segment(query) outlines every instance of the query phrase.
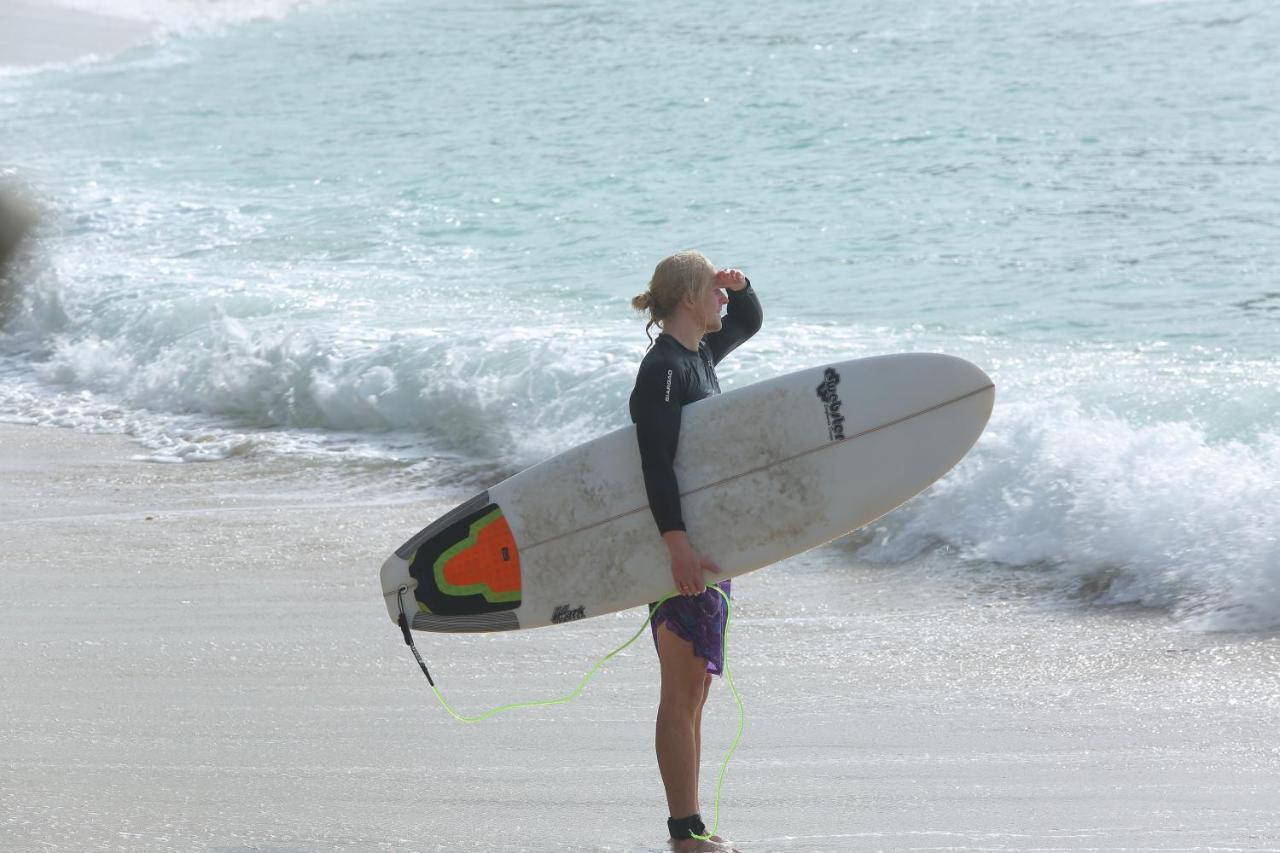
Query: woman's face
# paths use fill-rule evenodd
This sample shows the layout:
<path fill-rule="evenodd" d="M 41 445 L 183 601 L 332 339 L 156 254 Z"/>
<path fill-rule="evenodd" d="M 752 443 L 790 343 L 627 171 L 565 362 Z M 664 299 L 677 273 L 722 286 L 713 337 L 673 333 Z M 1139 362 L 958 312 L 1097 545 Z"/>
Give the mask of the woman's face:
<path fill-rule="evenodd" d="M 721 309 L 728 301 L 725 291 L 722 287 L 717 286 L 714 276 L 710 276 L 704 288 L 703 294 L 695 307 L 699 319 L 706 332 L 712 332 L 719 331 L 722 327 Z"/>

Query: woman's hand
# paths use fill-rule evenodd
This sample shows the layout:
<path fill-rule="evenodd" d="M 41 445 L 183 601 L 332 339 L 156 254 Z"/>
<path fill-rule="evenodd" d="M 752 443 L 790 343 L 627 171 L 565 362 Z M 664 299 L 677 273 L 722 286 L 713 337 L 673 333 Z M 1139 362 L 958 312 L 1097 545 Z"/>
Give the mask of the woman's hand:
<path fill-rule="evenodd" d="M 725 269 L 717 272 L 715 278 L 715 283 L 717 287 L 723 287 L 729 290 L 736 291 L 742 290 L 747 284 L 747 280 L 745 276 L 740 270 L 734 269 Z"/>
<path fill-rule="evenodd" d="M 703 570 L 718 574 L 721 569 L 711 559 L 698 553 L 692 546 L 685 531 L 676 530 L 663 534 L 664 541 L 667 545 L 671 559 L 671 571 L 676 591 L 682 596 L 693 596 L 704 593 L 706 586 L 703 576 Z"/>

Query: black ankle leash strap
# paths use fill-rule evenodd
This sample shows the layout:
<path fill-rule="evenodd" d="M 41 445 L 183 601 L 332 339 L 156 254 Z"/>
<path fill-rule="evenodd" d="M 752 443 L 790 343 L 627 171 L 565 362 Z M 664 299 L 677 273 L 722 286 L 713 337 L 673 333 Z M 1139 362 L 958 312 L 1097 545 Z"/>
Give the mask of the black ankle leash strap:
<path fill-rule="evenodd" d="M 707 833 L 699 813 L 682 818 L 670 818 L 666 821 L 672 840 L 683 840 L 692 838 L 696 836 L 705 837 Z"/>

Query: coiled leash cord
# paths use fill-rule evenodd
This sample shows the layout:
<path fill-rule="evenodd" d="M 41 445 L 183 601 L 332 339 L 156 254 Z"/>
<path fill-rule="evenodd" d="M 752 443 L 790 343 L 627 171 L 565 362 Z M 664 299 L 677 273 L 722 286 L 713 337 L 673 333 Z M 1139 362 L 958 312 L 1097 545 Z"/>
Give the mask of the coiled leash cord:
<path fill-rule="evenodd" d="M 551 706 L 565 704 L 576 698 L 605 663 L 632 645 L 640 636 L 651 621 L 659 606 L 668 599 L 675 597 L 677 593 L 669 593 L 655 604 L 638 630 L 625 642 L 597 661 L 584 676 L 578 686 L 565 696 L 544 700 L 527 701 L 501 705 L 475 716 L 468 716 L 458 713 L 446 700 L 432 678 L 425 663 L 414 642 L 404 604 L 407 587 L 401 586 L 398 591 L 399 623 L 406 643 L 410 648 L 440 704 L 457 720 L 464 723 L 477 723 L 501 713 L 518 709 Z M 711 831 L 705 835 L 692 834 L 695 839 L 708 840 L 717 833 L 720 814 L 721 790 L 730 760 L 739 744 L 744 727 L 745 715 L 743 704 L 732 679 L 729 667 L 728 644 L 729 629 L 732 618 L 732 604 L 728 595 L 716 585 L 712 586 L 726 602 L 726 619 L 722 646 L 723 674 L 737 705 L 739 715 L 737 731 L 722 763 L 715 791 L 715 816 Z"/>

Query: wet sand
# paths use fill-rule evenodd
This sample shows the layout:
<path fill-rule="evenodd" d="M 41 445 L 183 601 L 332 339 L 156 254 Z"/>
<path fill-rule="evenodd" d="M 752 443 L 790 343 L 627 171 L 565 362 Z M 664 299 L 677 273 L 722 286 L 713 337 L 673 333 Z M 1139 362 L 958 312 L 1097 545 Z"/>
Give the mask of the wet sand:
<path fill-rule="evenodd" d="M 0 668 L 6 688 L 0 699 L 0 849 L 11 851 L 663 850 L 665 810 L 651 748 L 657 669 L 647 637 L 610 664 L 576 702 L 463 726 L 440 710 L 382 606 L 376 574 L 382 557 L 446 506 L 357 500 L 321 483 L 313 471 L 247 459 L 179 466 L 136 461 L 139 448 L 124 438 L 0 423 Z M 975 576 L 936 560 L 892 569 L 857 565 L 839 544 L 742 579 L 729 659 L 749 718 L 726 784 L 721 832 L 749 851 L 896 850 L 1272 850 L 1280 843 L 1280 637 L 1189 633 L 1165 614 L 1046 606 L 1027 577 Z M 445 694 L 463 712 L 569 692 L 594 660 L 631 634 L 644 616 L 638 611 L 505 636 L 417 636 Z M 707 818 L 715 775 L 737 721 L 730 693 L 717 683 L 707 714 L 702 788 Z"/>

